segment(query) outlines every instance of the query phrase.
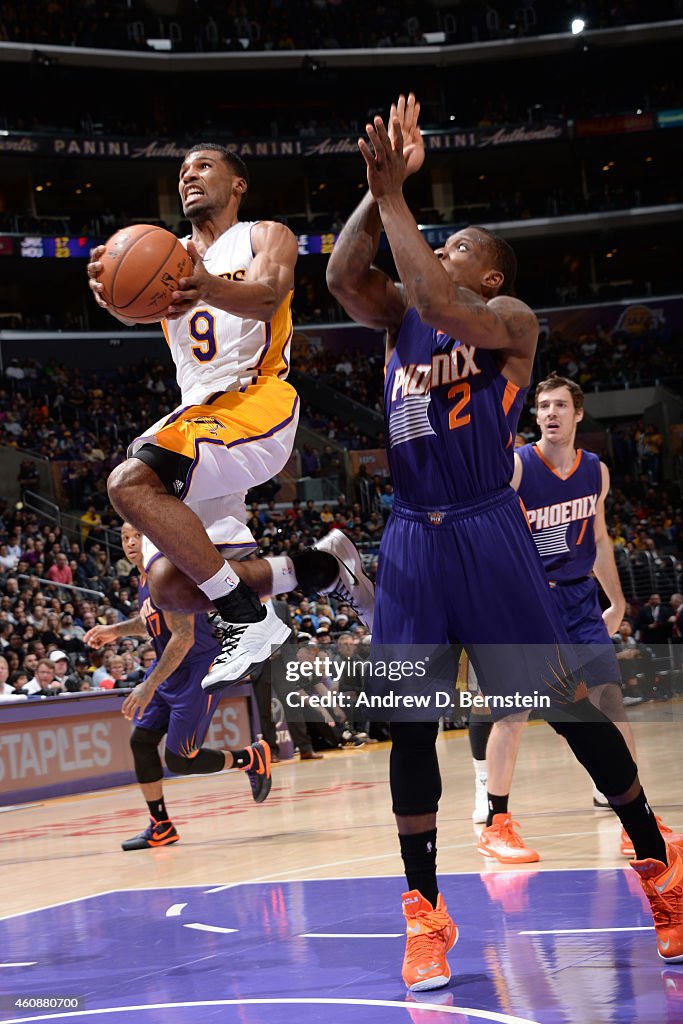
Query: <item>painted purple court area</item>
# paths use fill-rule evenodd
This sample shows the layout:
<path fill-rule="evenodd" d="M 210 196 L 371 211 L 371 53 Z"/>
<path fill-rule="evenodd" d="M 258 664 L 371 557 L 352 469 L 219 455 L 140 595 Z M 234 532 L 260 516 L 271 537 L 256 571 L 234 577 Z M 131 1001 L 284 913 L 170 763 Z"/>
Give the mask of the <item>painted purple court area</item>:
<path fill-rule="evenodd" d="M 432 993 L 408 994 L 399 978 L 404 943 L 400 902 L 401 878 L 371 878 L 255 884 L 213 889 L 198 887 L 113 892 L 0 921 L 0 1020 L 149 1024 L 198 1024 L 205 1021 L 232 1024 L 475 1024 L 481 1021 L 521 1024 L 683 1024 L 683 965 L 669 967 L 658 958 L 650 916 L 634 876 L 628 870 L 495 872 L 441 876 L 442 890 L 461 935 L 450 957 L 453 974 L 449 987 Z M 18 997 L 80 997 L 80 1009 L 15 1007 L 12 1000 Z"/>

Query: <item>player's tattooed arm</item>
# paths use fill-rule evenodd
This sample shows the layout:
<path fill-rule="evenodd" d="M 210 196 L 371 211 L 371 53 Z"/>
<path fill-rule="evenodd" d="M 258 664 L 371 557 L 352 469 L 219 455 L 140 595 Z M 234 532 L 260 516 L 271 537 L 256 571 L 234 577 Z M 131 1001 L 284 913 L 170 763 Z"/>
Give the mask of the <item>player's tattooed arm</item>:
<path fill-rule="evenodd" d="M 171 637 L 146 681 L 150 689 L 154 690 L 176 670 L 194 645 L 195 634 L 194 627 L 194 616 L 177 613 L 165 612 L 164 617 L 171 632 Z"/>
<path fill-rule="evenodd" d="M 134 636 L 147 636 L 147 631 L 143 617 L 139 614 L 133 619 L 129 619 L 115 624 L 97 625 L 86 632 L 83 639 L 87 645 L 96 649 L 101 647 L 117 639 Z"/>
<path fill-rule="evenodd" d="M 378 250 L 382 226 L 376 199 L 369 191 L 348 220 L 341 233 L 328 263 L 327 284 L 331 293 L 354 320 L 366 326 L 387 329 L 390 338 L 395 337 L 408 304 L 401 285 L 397 287 L 383 271 L 372 265 Z M 425 150 L 423 138 L 418 124 L 420 104 L 411 92 L 407 97 L 401 94 L 390 110 L 390 120 L 401 134 L 407 176 L 416 173 L 424 162 Z"/>
<path fill-rule="evenodd" d="M 406 309 L 405 298 L 385 272 L 372 265 L 377 253 L 381 231 L 381 221 L 377 204 L 369 192 L 347 221 L 336 243 L 329 260 L 326 275 L 328 289 L 354 321 L 369 327 L 396 330 L 400 324 Z"/>

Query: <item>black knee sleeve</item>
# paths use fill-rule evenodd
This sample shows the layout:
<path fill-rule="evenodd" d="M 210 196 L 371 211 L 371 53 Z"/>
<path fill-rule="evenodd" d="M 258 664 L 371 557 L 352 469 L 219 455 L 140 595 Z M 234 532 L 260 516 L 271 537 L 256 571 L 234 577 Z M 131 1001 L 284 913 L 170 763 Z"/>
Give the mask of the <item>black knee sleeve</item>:
<path fill-rule="evenodd" d="M 637 775 L 637 768 L 619 728 L 586 698 L 580 701 L 562 708 L 561 720 L 557 720 L 555 708 L 549 723 L 558 734 L 564 737 L 578 761 L 585 767 L 598 789 L 607 796 L 619 796 L 629 790 Z"/>
<path fill-rule="evenodd" d="M 155 783 L 163 778 L 163 771 L 161 759 L 158 752 L 158 746 L 163 737 L 164 733 L 145 729 L 137 726 L 133 730 L 130 739 L 130 744 L 133 755 L 136 778 L 140 784 Z"/>
<path fill-rule="evenodd" d="M 146 443 L 132 456 L 150 467 L 159 478 L 170 495 L 182 498 L 185 488 L 187 476 L 193 460 L 188 457 L 171 451 L 150 443 Z"/>
<path fill-rule="evenodd" d="M 442 789 L 439 767 L 435 744 L 438 733 L 438 723 L 426 722 L 393 722 L 391 726 L 392 747 L 390 758 L 390 782 L 394 815 L 411 816 L 436 813 Z"/>
<path fill-rule="evenodd" d="M 166 765 L 170 772 L 180 775 L 211 774 L 222 770 L 225 766 L 225 755 L 220 751 L 209 748 L 200 748 L 196 755 L 190 758 L 184 757 L 167 749 L 165 753 Z"/>

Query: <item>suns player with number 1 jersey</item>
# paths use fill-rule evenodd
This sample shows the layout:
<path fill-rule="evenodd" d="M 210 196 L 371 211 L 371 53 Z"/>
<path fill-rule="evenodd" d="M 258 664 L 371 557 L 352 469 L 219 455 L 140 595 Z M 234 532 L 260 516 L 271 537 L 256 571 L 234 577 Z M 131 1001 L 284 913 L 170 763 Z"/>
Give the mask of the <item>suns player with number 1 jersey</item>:
<path fill-rule="evenodd" d="M 328 266 L 328 286 L 354 320 L 386 331 L 388 338 L 384 403 L 389 462 L 396 499 L 380 547 L 373 644 L 463 644 L 470 654 L 485 694 L 533 694 L 547 677 L 557 697 L 548 719 L 614 806 L 633 839 L 639 861 L 633 862 L 653 906 L 660 948 L 683 956 L 682 899 L 683 861 L 674 847 L 665 845 L 640 785 L 635 764 L 617 727 L 590 703 L 562 662 L 572 657 L 568 637 L 550 597 L 547 580 L 517 496 L 509 485 L 513 469 L 513 408 L 520 391 L 528 387 L 538 336 L 538 320 L 526 304 L 511 296 L 516 262 L 509 245 L 485 229 L 470 226 L 452 235 L 435 254 L 425 242 L 403 196 L 403 182 L 425 159 L 413 96 L 392 108 L 389 133 L 378 116 L 358 143 L 366 165 L 369 191 L 342 231 Z M 436 813 L 442 789 L 436 747 L 439 712 L 434 709 L 433 720 L 392 721 L 391 791 L 409 892 L 402 897 L 407 937 L 403 967 L 404 982 L 413 990 L 439 988 L 451 979 L 447 954 L 458 937 L 436 879 Z M 383 225 L 403 288 L 373 266 Z M 504 679 L 488 675 L 500 643 L 509 649 Z"/>
<path fill-rule="evenodd" d="M 278 474 L 291 454 L 299 413 L 298 396 L 286 381 L 292 332 L 291 301 L 298 248 L 295 236 L 284 225 L 269 221 L 245 222 L 238 220 L 239 207 L 248 187 L 248 171 L 239 157 L 217 144 L 200 144 L 187 151 L 179 173 L 179 192 L 184 215 L 192 224 L 192 237 L 182 240 L 194 262 L 192 276 L 182 279 L 162 320 L 181 392 L 181 404 L 132 443 L 128 460 L 114 470 L 107 483 L 113 506 L 147 538 L 145 557 L 152 594 L 161 607 L 189 612 L 215 608 L 223 620 L 222 672 L 226 679 L 237 679 L 284 641 L 289 631 L 227 564 L 227 557 L 241 557 L 256 547 L 245 524 L 244 492 Z M 99 279 L 101 249 L 95 249 L 88 268 L 90 286 L 98 304 L 124 321 L 105 304 Z"/>
<path fill-rule="evenodd" d="M 576 447 L 576 430 L 584 415 L 584 393 L 575 381 L 552 374 L 535 387 L 536 416 L 542 437 L 535 443 L 516 448 L 512 487 L 518 491 L 526 512 L 533 539 L 547 575 L 552 598 L 578 654 L 591 701 L 616 723 L 635 759 L 636 749 L 632 728 L 625 715 L 620 683 L 620 669 L 610 637 L 617 632 L 625 611 L 625 601 L 605 520 L 605 501 L 610 485 L 609 471 L 596 454 Z M 500 803 L 500 814 L 506 811 L 522 731 L 528 716 L 524 714 L 494 724 L 486 746 L 487 787 Z M 507 864 L 538 861 L 540 855 L 494 827 L 491 809 L 478 843 L 479 852 Z M 623 828 L 619 847 L 623 856 L 634 857 L 633 843 Z M 660 821 L 660 829 L 668 842 L 683 843 L 683 835 L 676 834 Z M 597 582 L 601 585 L 610 604 L 603 612 L 600 607 Z M 593 795 L 595 804 L 609 809 L 609 802 L 599 792 Z"/>

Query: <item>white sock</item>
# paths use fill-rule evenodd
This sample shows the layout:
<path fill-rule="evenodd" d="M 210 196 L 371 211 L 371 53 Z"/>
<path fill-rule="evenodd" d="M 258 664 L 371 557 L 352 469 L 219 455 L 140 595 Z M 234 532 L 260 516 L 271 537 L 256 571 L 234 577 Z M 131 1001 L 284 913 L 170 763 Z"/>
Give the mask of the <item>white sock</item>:
<path fill-rule="evenodd" d="M 298 588 L 298 583 L 293 563 L 290 557 L 286 556 L 277 556 L 266 559 L 271 567 L 273 578 L 272 594 L 277 595 L 290 592 Z"/>
<path fill-rule="evenodd" d="M 486 759 L 482 761 L 472 758 L 472 761 L 476 777 L 484 783 L 487 783 L 487 764 Z"/>
<path fill-rule="evenodd" d="M 211 602 L 228 594 L 238 586 L 239 580 L 233 572 L 227 561 L 225 561 L 220 569 L 211 577 L 198 585 L 199 589 L 204 593 Z"/>

